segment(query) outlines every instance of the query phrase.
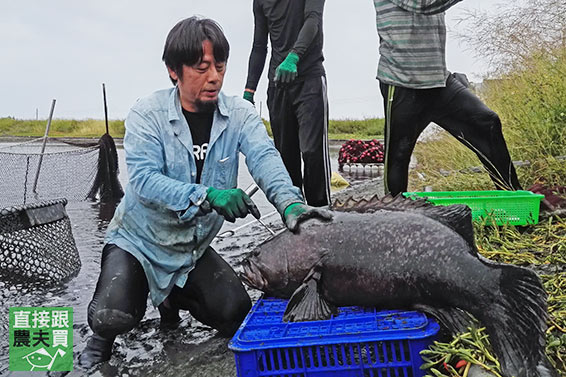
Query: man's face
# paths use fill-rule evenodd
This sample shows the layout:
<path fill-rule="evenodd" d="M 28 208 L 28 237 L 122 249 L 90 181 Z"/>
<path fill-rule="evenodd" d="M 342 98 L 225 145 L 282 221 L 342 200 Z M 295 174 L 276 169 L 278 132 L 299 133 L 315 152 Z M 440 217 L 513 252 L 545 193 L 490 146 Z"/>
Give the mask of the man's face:
<path fill-rule="evenodd" d="M 222 86 L 226 67 L 226 62 L 217 62 L 214 57 L 212 43 L 208 40 L 203 41 L 203 56 L 201 61 L 193 66 L 184 65 L 182 79 L 178 75 L 168 67 L 169 75 L 176 80 L 179 88 L 181 103 L 184 109 L 191 112 L 199 112 L 206 111 L 213 108 L 216 104 L 218 99 L 218 94 Z"/>

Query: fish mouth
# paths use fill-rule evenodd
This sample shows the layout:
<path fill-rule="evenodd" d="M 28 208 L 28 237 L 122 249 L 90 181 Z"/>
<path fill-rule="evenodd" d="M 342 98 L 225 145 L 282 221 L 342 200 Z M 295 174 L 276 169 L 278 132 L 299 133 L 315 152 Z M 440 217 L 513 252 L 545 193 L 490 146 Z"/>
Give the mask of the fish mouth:
<path fill-rule="evenodd" d="M 263 290 L 267 287 L 268 283 L 262 274 L 258 266 L 252 261 L 246 259 L 242 261 L 243 271 L 240 275 L 241 280 L 246 284 L 251 287 L 256 289 Z"/>

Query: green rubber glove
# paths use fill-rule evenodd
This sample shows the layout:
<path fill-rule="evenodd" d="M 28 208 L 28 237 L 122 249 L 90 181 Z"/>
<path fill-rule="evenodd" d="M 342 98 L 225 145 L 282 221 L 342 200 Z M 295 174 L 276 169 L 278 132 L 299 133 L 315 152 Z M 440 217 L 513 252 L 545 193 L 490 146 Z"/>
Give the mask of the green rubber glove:
<path fill-rule="evenodd" d="M 210 206 L 214 209 L 228 221 L 234 223 L 236 218 L 245 218 L 249 212 L 256 218 L 260 219 L 260 212 L 249 196 L 242 189 L 216 189 L 210 186 L 207 191 L 207 195 L 206 199 L 210 204 Z"/>
<path fill-rule="evenodd" d="M 282 63 L 276 68 L 275 77 L 275 81 L 280 81 L 283 83 L 289 83 L 293 81 L 298 75 L 297 70 L 297 65 L 299 58 L 297 54 L 293 52 L 290 52 Z"/>
<path fill-rule="evenodd" d="M 286 226 L 290 231 L 295 232 L 299 229 L 299 224 L 307 219 L 313 218 L 317 218 L 324 221 L 330 221 L 333 217 L 332 213 L 328 210 L 320 208 L 312 207 L 302 203 L 293 203 L 286 208 L 284 212 L 284 221 Z"/>
<path fill-rule="evenodd" d="M 255 105 L 254 98 L 254 93 L 246 90 L 245 92 L 244 90 L 243 98 L 251 103 Z"/>

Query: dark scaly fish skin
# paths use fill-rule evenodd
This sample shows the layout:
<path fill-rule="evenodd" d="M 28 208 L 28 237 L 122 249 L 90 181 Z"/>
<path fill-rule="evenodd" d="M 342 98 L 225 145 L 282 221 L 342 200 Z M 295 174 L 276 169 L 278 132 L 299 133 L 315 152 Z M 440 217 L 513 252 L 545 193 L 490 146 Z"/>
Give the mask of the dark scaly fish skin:
<path fill-rule="evenodd" d="M 249 285 L 275 297 L 291 298 L 285 316 L 285 320 L 311 320 L 328 318 L 336 306 L 360 305 L 386 309 L 405 308 L 422 310 L 434 315 L 452 330 L 464 328 L 462 312 L 471 313 L 486 328 L 505 376 L 554 376 L 556 372 L 550 366 L 544 352 L 546 321 L 546 294 L 537 275 L 530 270 L 516 266 L 492 263 L 478 255 L 469 235 L 463 236 L 447 226 L 419 213 L 409 212 L 378 211 L 373 213 L 336 213 L 332 223 L 309 221 L 302 224 L 299 235 L 284 231 L 262 244 L 244 261 L 242 279 Z"/>

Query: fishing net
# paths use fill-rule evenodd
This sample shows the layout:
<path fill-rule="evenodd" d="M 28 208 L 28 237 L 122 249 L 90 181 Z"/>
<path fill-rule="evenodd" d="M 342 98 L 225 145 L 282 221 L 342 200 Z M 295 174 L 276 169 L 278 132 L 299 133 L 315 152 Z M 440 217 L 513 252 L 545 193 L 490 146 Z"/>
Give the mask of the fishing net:
<path fill-rule="evenodd" d="M 65 207 L 68 201 L 98 200 L 102 203 L 117 203 L 124 194 L 118 179 L 118 160 L 115 144 L 110 135 L 104 134 L 97 143 L 72 144 L 51 139 L 44 144 L 44 139 L 3 147 L 0 151 L 0 280 L 12 283 L 30 282 L 45 283 L 54 283 L 59 282 L 73 275 L 80 269 L 81 263 L 72 233 L 70 221 L 66 213 Z"/>
<path fill-rule="evenodd" d="M 79 201 L 98 198 L 102 201 L 117 201 L 124 195 L 117 176 L 118 172 L 118 162 L 115 144 L 110 135 L 104 134 L 97 143 L 72 144 L 56 139 L 49 139 L 42 154 L 43 139 L 39 139 L 26 143 L 21 143 L 0 148 L 0 208 L 15 205 L 25 204 L 64 197 L 70 201 Z"/>
<path fill-rule="evenodd" d="M 64 198 L 21 206 L 14 206 L 0 210 L 0 278 L 4 281 L 15 283 L 26 283 L 30 282 L 50 284 L 63 281 L 79 271 L 81 263 L 72 233 L 71 225 L 65 209 L 67 202 Z"/>

